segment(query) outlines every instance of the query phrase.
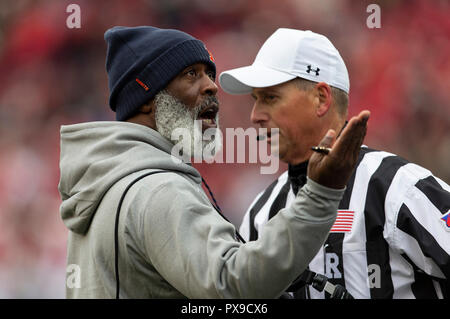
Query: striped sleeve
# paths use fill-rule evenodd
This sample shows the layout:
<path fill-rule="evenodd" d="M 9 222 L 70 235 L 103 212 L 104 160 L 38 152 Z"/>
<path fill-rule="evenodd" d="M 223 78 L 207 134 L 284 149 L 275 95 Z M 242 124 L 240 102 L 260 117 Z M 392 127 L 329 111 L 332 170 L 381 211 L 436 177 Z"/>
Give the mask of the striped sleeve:
<path fill-rule="evenodd" d="M 274 203 L 281 195 L 279 193 L 284 189 L 286 189 L 286 185 L 288 182 L 287 172 L 285 172 L 267 188 L 257 196 L 244 216 L 240 229 L 241 234 L 246 241 L 252 241 L 258 239 L 258 233 L 267 221 L 269 218 L 269 214 L 273 215 L 283 208 L 286 207 L 286 201 L 279 205 L 278 205 L 275 213 L 273 213 L 274 207 Z"/>
<path fill-rule="evenodd" d="M 450 187 L 446 183 L 434 176 L 426 169 L 412 163 L 408 163 L 399 168 L 388 190 L 385 203 L 386 215 L 390 222 L 386 224 L 385 235 L 390 244 L 412 267 L 416 281 L 411 288 L 416 298 L 425 297 L 439 297 L 436 292 L 436 282 L 448 286 L 450 279 L 450 228 L 445 217 L 449 215 L 450 209 Z M 439 290 L 446 290 L 446 287 Z"/>
<path fill-rule="evenodd" d="M 244 216 L 242 222 L 240 226 L 239 231 L 240 234 L 245 241 L 249 241 L 250 239 L 250 227 L 251 229 L 250 222 L 250 217 L 251 211 L 254 206 L 260 199 L 264 192 L 264 191 L 258 194 L 255 199 L 251 204 Z"/>

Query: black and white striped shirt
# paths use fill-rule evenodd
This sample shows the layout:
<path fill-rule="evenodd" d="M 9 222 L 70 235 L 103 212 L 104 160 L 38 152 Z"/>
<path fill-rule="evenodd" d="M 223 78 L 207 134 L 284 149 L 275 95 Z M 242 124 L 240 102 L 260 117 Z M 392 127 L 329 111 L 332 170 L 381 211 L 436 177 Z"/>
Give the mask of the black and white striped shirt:
<path fill-rule="evenodd" d="M 450 186 L 435 176 L 428 170 L 405 160 L 393 154 L 362 147 L 357 166 L 348 184 L 338 210 L 348 210 L 353 217 L 350 221 L 351 230 L 334 227 L 337 231 L 331 232 L 324 245 L 309 265 L 310 270 L 323 274 L 330 278 L 331 283 L 343 285 L 356 298 L 448 298 L 450 285 Z M 281 209 L 291 204 L 299 187 L 305 183 L 307 162 L 296 166 L 292 166 L 256 198 L 245 215 L 239 231 L 246 240 L 255 240 L 263 229 L 264 224 Z M 328 294 L 308 286 L 294 295 L 299 298 L 328 298 Z"/>

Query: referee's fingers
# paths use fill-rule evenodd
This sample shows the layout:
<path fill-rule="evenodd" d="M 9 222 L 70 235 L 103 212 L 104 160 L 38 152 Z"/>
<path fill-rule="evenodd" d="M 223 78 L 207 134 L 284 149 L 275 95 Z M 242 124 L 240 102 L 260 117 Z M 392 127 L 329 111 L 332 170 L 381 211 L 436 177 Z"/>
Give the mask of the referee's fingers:
<path fill-rule="evenodd" d="M 359 153 L 358 151 L 364 139 L 366 132 L 367 126 L 367 122 L 370 116 L 370 111 L 362 111 L 356 116 L 352 117 L 337 140 L 332 150 L 333 155 L 335 155 L 340 158 L 354 157 L 354 154 Z"/>
<path fill-rule="evenodd" d="M 359 115 L 351 119 L 355 122 L 355 129 L 351 133 L 353 134 L 348 134 L 349 138 L 350 138 L 347 151 L 350 156 L 359 153 L 359 149 L 364 139 L 366 133 L 367 127 L 367 121 L 371 113 L 367 111 L 362 111 Z"/>
<path fill-rule="evenodd" d="M 357 120 L 358 120 L 357 127 L 357 131 L 355 135 L 351 140 L 350 145 L 350 150 L 354 155 L 356 152 L 356 158 L 359 153 L 359 150 L 364 140 L 367 130 L 367 122 L 370 116 L 370 112 L 368 111 L 363 111 L 358 115 Z"/>
<path fill-rule="evenodd" d="M 324 147 L 331 148 L 335 140 L 335 138 L 336 134 L 334 130 L 330 129 L 323 138 L 318 145 L 320 147 Z"/>

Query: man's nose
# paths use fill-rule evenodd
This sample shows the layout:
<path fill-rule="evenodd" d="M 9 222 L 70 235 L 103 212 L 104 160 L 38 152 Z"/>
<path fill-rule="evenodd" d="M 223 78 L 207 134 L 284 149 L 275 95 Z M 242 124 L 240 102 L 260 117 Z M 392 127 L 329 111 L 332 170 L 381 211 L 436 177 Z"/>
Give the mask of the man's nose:
<path fill-rule="evenodd" d="M 260 107 L 259 107 L 257 102 L 255 102 L 253 106 L 252 111 L 250 117 L 251 122 L 254 124 L 258 124 L 262 126 L 263 123 L 268 120 L 268 116 L 264 111 L 263 113 Z"/>
<path fill-rule="evenodd" d="M 202 93 L 205 95 L 214 96 L 216 95 L 218 91 L 218 87 L 214 81 L 207 75 L 206 74 L 202 77 L 204 78 L 202 85 Z"/>

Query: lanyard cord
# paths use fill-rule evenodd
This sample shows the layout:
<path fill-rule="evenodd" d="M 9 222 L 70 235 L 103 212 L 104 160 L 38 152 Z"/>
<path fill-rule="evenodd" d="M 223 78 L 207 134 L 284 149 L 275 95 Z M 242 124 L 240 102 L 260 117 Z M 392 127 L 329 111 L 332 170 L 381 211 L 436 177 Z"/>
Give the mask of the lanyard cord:
<path fill-rule="evenodd" d="M 204 184 L 210 195 L 210 196 L 214 203 L 212 203 L 212 204 L 215 209 L 227 222 L 232 223 L 223 215 L 222 211 L 218 205 L 216 200 L 209 186 L 206 182 L 204 178 L 202 176 L 202 181 Z M 238 239 L 243 243 L 245 243 L 246 242 L 236 229 L 235 232 Z"/>
<path fill-rule="evenodd" d="M 114 261 L 116 284 L 116 299 L 119 299 L 120 290 L 119 269 L 119 234 L 118 236 L 119 230 L 119 222 L 120 212 L 125 196 L 130 188 L 137 182 L 143 178 L 154 174 L 163 173 L 167 173 L 171 171 L 153 171 L 142 175 L 133 180 L 126 188 L 121 197 L 117 208 L 115 221 L 114 236 L 114 247 L 115 257 Z"/>

